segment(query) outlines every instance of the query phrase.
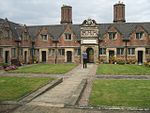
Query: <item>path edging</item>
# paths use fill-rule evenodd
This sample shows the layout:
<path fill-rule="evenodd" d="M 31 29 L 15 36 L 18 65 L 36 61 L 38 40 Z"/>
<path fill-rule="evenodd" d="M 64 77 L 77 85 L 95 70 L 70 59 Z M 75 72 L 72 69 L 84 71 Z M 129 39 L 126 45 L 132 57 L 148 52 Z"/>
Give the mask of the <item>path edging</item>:
<path fill-rule="evenodd" d="M 29 102 L 40 95 L 53 88 L 59 84 L 63 82 L 63 78 L 59 78 L 59 79 L 53 81 L 39 89 L 25 97 L 18 102 L 21 103 L 28 103 Z"/>
<path fill-rule="evenodd" d="M 64 106 L 72 106 L 76 105 L 76 104 L 80 98 L 80 97 L 86 86 L 87 82 L 87 80 L 85 79 L 83 79 L 77 88 L 73 93 L 73 96 L 72 94 L 67 102 L 66 102 Z"/>

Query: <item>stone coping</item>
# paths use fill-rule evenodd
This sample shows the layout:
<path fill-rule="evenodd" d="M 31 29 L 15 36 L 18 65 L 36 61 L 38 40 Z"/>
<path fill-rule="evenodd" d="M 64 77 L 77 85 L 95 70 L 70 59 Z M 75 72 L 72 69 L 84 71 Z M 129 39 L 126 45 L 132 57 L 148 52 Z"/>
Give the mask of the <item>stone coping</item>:
<path fill-rule="evenodd" d="M 144 80 L 150 80 L 150 75 L 96 75 L 96 78 L 103 79 L 131 79 Z"/>
<path fill-rule="evenodd" d="M 76 105 L 76 104 L 80 98 L 80 97 L 82 94 L 86 86 L 87 82 L 87 80 L 85 79 L 83 79 L 77 88 L 72 94 L 68 100 L 65 104 L 64 106 L 72 106 Z"/>
<path fill-rule="evenodd" d="M 145 108 L 131 107 L 117 106 L 66 106 L 66 108 L 70 108 L 81 109 L 89 109 L 93 110 L 91 109 L 96 110 L 121 110 L 134 111 L 148 111 L 148 113 L 150 113 L 150 108 Z"/>
<path fill-rule="evenodd" d="M 51 82 L 44 86 L 40 88 L 35 91 L 31 92 L 31 93 L 26 95 L 22 97 L 17 101 L 4 101 L 0 103 L 2 105 L 7 105 L 5 104 L 12 105 L 18 105 L 16 104 L 21 105 L 23 105 L 29 102 L 40 95 L 53 88 L 59 84 L 63 81 L 63 78 L 58 78 L 58 79 Z"/>

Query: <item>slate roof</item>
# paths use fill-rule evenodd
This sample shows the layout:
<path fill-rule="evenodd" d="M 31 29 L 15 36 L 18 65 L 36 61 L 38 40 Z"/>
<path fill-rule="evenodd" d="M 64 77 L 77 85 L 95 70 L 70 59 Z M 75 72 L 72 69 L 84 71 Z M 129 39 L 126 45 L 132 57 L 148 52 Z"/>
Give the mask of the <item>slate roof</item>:
<path fill-rule="evenodd" d="M 15 39 L 18 39 L 18 35 L 17 30 L 16 28 L 21 26 L 22 25 L 9 21 L 6 19 L 5 20 L 0 18 L 0 29 L 2 29 L 4 23 L 7 22 L 8 22 L 9 25 L 12 32 L 13 37 L 15 37 Z"/>
<path fill-rule="evenodd" d="M 142 26 L 149 35 L 150 35 L 150 22 L 142 22 L 140 23 L 106 23 L 98 24 L 99 29 L 100 33 L 100 39 L 102 39 L 104 34 L 108 32 L 109 27 L 113 26 L 123 35 L 123 39 L 127 39 L 127 41 L 130 37 L 130 35 L 134 30 L 135 32 L 135 30 L 137 26 Z M 44 27 L 45 27 L 49 30 L 48 31 L 52 38 L 52 40 L 57 41 L 60 37 L 64 31 L 66 27 L 66 25 L 61 24 L 59 25 L 48 25 L 32 26 L 27 26 L 28 31 L 30 36 L 33 40 L 37 37 L 38 32 Z M 8 21 L 11 29 L 13 32 L 14 37 L 18 40 L 21 34 L 21 30 L 23 27 L 22 25 L 18 24 L 17 24 L 13 22 Z M 72 27 L 71 28 L 76 36 L 77 36 L 77 40 L 80 40 L 80 29 L 81 25 L 79 24 L 74 24 L 70 26 Z M 0 30 L 2 26 L 2 25 L 6 20 L 0 18 Z"/>
<path fill-rule="evenodd" d="M 99 24 L 100 34 L 101 37 L 99 38 L 103 38 L 102 37 L 108 30 L 110 26 L 114 26 L 114 27 L 118 29 L 116 30 L 119 30 L 121 34 L 122 34 L 124 39 L 129 39 L 130 38 L 130 34 L 134 31 L 135 31 L 135 30 L 137 26 L 142 26 L 146 32 L 150 35 L 150 22 L 145 23 L 147 22 L 143 23 L 117 23 L 103 24 Z"/>

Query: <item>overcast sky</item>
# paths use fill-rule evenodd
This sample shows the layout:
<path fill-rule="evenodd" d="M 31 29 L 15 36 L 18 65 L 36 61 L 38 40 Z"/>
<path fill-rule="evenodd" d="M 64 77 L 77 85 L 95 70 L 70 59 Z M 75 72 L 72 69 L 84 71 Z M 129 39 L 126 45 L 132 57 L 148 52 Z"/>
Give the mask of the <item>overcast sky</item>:
<path fill-rule="evenodd" d="M 111 23 L 113 20 L 113 5 L 119 1 L 119 0 L 0 0 L 0 18 L 6 18 L 6 17 L 10 20 L 18 23 L 30 25 L 53 24 L 59 24 L 60 22 L 60 9 L 63 4 L 72 6 L 73 10 L 73 23 L 78 24 L 82 23 L 83 21 L 84 20 L 90 17 L 90 18 L 94 19 L 99 23 L 107 23 L 105 22 Z M 126 18 L 127 22 L 150 22 L 150 0 L 121 0 L 125 3 L 126 7 Z"/>

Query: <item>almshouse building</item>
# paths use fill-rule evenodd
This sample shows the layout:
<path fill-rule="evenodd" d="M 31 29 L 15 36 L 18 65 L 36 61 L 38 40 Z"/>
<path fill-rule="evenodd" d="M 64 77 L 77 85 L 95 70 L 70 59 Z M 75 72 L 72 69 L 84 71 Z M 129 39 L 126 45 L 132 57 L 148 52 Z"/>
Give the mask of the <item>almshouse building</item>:
<path fill-rule="evenodd" d="M 132 23 L 127 23 L 125 19 L 125 5 L 120 2 L 114 5 L 114 19 L 113 23 L 97 23 L 95 20 L 91 19 L 84 20 L 82 24 L 72 24 L 72 6 L 62 6 L 61 11 L 61 20 L 60 25 L 54 25 L 32 26 L 28 26 L 19 24 L 12 22 L 7 19 L 0 19 L 0 63 L 12 63 L 18 61 L 21 63 L 48 62 L 46 63 L 67 63 L 65 62 L 81 63 L 82 55 L 83 51 L 86 51 L 88 55 L 88 62 L 92 62 L 94 63 L 102 61 L 105 62 L 111 62 L 112 58 L 124 60 L 125 62 L 129 62 L 136 61 L 137 63 L 141 63 L 145 62 L 150 61 L 150 22 Z"/>

